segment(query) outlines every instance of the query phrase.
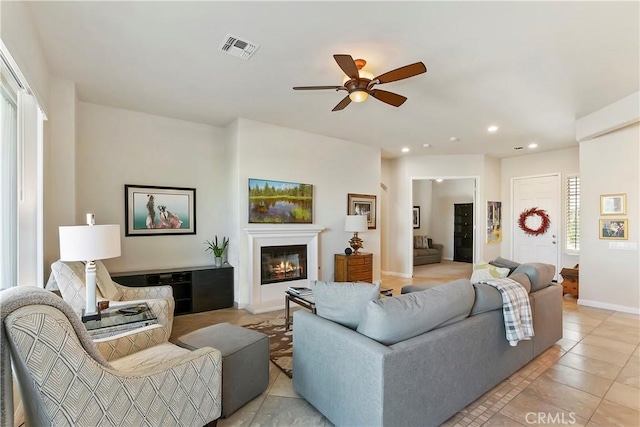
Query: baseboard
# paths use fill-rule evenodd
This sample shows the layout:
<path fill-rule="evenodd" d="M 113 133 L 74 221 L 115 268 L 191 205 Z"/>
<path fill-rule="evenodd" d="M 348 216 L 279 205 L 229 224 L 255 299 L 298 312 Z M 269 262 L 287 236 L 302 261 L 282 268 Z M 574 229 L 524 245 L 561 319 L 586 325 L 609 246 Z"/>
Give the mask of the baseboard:
<path fill-rule="evenodd" d="M 597 301 L 590 300 L 586 300 L 580 297 L 577 302 L 578 305 L 588 306 L 589 307 L 598 308 L 617 311 L 627 313 L 633 314 L 640 315 L 640 308 L 624 306 L 620 305 L 605 303 Z"/>
<path fill-rule="evenodd" d="M 381 270 L 381 275 L 385 275 L 397 277 L 406 278 L 411 278 L 412 276 L 408 274 L 404 273 L 394 272 L 392 272 Z"/>

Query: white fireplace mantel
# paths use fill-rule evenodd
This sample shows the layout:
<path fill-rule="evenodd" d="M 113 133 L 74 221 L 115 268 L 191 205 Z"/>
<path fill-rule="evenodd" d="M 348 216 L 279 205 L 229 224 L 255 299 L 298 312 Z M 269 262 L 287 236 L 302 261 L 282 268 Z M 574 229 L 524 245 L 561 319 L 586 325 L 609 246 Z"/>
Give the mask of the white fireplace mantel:
<path fill-rule="evenodd" d="M 247 286 L 248 287 L 249 303 L 245 308 L 252 313 L 259 313 L 277 310 L 284 308 L 284 293 L 289 286 L 308 286 L 309 281 L 318 279 L 319 260 L 318 237 L 324 229 L 316 226 L 307 226 L 299 225 L 291 226 L 281 225 L 279 226 L 245 228 L 248 238 L 249 265 L 252 267 Z M 307 278 L 300 280 L 261 285 L 261 247 L 266 246 L 279 246 L 283 245 L 307 245 Z"/>

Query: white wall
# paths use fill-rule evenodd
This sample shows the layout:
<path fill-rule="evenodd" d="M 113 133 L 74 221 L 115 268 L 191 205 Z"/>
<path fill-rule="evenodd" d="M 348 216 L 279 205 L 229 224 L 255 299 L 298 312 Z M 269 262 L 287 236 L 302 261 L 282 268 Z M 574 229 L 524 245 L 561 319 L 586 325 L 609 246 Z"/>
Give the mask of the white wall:
<path fill-rule="evenodd" d="M 205 252 L 204 241 L 215 236 L 230 235 L 229 176 L 231 167 L 224 129 L 210 126 L 80 102 L 77 113 L 76 189 L 76 223 L 83 223 L 85 212 L 95 212 L 97 224 L 120 224 L 122 229 L 122 256 L 105 262 L 108 269 L 114 272 L 205 265 L 211 265 L 213 260 L 210 254 Z M 150 185 L 174 187 L 196 188 L 196 235 L 125 237 L 124 184 Z"/>
<path fill-rule="evenodd" d="M 390 221 L 388 233 L 388 244 L 384 247 L 387 264 L 385 271 L 390 274 L 406 277 L 410 277 L 413 268 L 412 263 L 412 190 L 413 180 L 437 178 L 477 178 L 479 195 L 478 200 L 485 200 L 482 190 L 487 180 L 485 176 L 485 155 L 443 155 L 441 156 L 429 156 L 401 157 L 390 161 L 389 184 L 389 215 Z M 481 246 L 478 255 L 481 259 L 484 254 Z M 478 221 L 487 221 L 478 213 Z"/>
<path fill-rule="evenodd" d="M 502 218 L 505 214 L 504 208 L 506 199 L 502 199 L 502 185 L 501 178 L 502 174 L 501 167 L 501 159 L 486 156 L 484 160 L 484 175 L 483 188 L 478 190 L 480 197 L 478 201 L 478 206 L 476 210 L 480 215 L 476 221 L 476 226 L 478 229 L 477 236 L 480 241 L 479 243 L 483 253 L 483 259 L 477 258 L 475 262 L 484 261 L 489 261 L 501 256 L 501 243 L 487 243 L 487 233 L 488 207 L 487 202 L 492 201 L 502 201 Z M 504 234 L 504 223 L 502 223 L 502 229 Z"/>
<path fill-rule="evenodd" d="M 1 1 L 0 6 L 0 37 L 27 80 L 39 103 L 47 115 L 49 110 L 49 81 L 50 77 L 44 53 L 40 44 L 38 36 L 32 22 L 26 1 Z"/>
<path fill-rule="evenodd" d="M 587 305 L 636 313 L 640 313 L 640 258 L 638 248 L 640 233 L 640 209 L 639 205 L 640 187 L 640 151 L 639 147 L 640 135 L 640 127 L 637 123 L 588 141 L 580 141 L 581 189 L 581 216 L 580 233 L 581 237 L 579 283 L 579 304 Z M 627 213 L 618 217 L 628 219 L 629 240 L 624 241 L 599 240 L 599 219 L 607 218 L 600 215 L 600 194 L 625 193 L 627 202 Z M 620 242 L 630 245 L 626 250 L 615 249 L 615 244 Z"/>
<path fill-rule="evenodd" d="M 432 232 L 431 224 L 433 207 L 432 196 L 433 180 L 414 180 L 412 192 L 413 196 L 413 206 L 420 206 L 420 228 L 413 228 L 413 236 L 422 235 L 430 235 Z"/>
<path fill-rule="evenodd" d="M 434 183 L 433 187 L 432 200 L 433 207 L 430 230 L 434 243 L 444 244 L 442 259 L 452 260 L 454 255 L 454 204 L 470 203 L 474 203 L 474 179 L 449 179 L 439 183 Z"/>
<path fill-rule="evenodd" d="M 558 219 L 561 223 L 562 248 L 561 267 L 572 267 L 579 263 L 579 257 L 564 250 L 565 245 L 564 241 L 565 237 L 566 219 L 564 212 L 565 200 L 565 183 L 567 175 L 580 173 L 581 175 L 585 172 L 580 170 L 580 164 L 579 147 L 546 152 L 510 158 L 502 159 L 501 163 L 502 171 L 502 215 L 503 219 L 502 223 L 503 237 L 501 248 L 502 256 L 508 258 L 512 255 L 511 240 L 513 222 L 511 218 L 511 183 L 513 178 L 558 173 L 561 179 L 562 191 L 562 199 L 560 203 L 561 215 Z M 581 237 L 581 248 L 582 246 L 582 235 Z"/>
<path fill-rule="evenodd" d="M 75 83 L 53 78 L 51 84 L 50 103 L 51 107 L 49 119 L 45 124 L 46 140 L 44 147 L 44 207 L 45 211 L 44 222 L 44 255 L 45 277 L 49 275 L 51 264 L 59 258 L 58 226 L 64 224 L 74 224 L 76 220 L 75 216 L 76 190 L 76 168 L 75 164 L 76 150 L 76 98 Z"/>
<path fill-rule="evenodd" d="M 313 184 L 314 190 L 313 225 L 326 228 L 320 235 L 320 264 L 319 279 L 330 280 L 334 278 L 334 254 L 343 252 L 352 236 L 344 230 L 344 220 L 347 213 L 347 193 L 376 195 L 380 199 L 381 166 L 379 149 L 351 142 L 244 119 L 239 119 L 237 145 L 238 171 L 234 185 L 238 187 L 238 204 L 235 213 L 239 229 L 240 253 L 237 264 L 240 270 L 239 281 L 240 292 L 235 296 L 240 305 L 247 304 L 249 296 L 245 288 L 252 270 L 248 263 L 248 238 L 244 229 L 249 227 L 260 228 L 260 224 L 248 224 L 248 178 L 254 178 Z M 363 252 L 373 253 L 374 280 L 379 278 L 380 264 L 380 209 L 377 210 L 378 228 L 359 234 L 364 242 Z"/>

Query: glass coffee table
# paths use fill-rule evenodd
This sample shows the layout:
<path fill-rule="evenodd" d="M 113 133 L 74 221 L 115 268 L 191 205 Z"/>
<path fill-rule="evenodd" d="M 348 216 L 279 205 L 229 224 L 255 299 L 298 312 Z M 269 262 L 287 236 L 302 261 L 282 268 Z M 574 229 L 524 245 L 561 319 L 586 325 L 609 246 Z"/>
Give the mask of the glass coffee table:
<path fill-rule="evenodd" d="M 97 339 L 110 337 L 114 335 L 126 332 L 157 323 L 157 319 L 147 303 L 138 303 L 111 307 L 101 311 L 101 319 L 89 321 L 84 324 L 92 339 Z"/>
<path fill-rule="evenodd" d="M 292 318 L 290 310 L 290 306 L 291 302 L 299 305 L 309 310 L 314 314 L 316 314 L 316 309 L 315 300 L 313 294 L 300 295 L 287 289 L 285 292 L 285 329 L 287 332 L 292 324 Z M 380 290 L 380 295 L 384 297 L 392 297 L 392 289 L 382 288 Z"/>
<path fill-rule="evenodd" d="M 292 323 L 292 317 L 290 311 L 290 303 L 292 302 L 310 310 L 314 314 L 316 313 L 315 300 L 313 294 L 299 295 L 291 291 L 287 290 L 285 293 L 285 330 L 288 331 Z"/>

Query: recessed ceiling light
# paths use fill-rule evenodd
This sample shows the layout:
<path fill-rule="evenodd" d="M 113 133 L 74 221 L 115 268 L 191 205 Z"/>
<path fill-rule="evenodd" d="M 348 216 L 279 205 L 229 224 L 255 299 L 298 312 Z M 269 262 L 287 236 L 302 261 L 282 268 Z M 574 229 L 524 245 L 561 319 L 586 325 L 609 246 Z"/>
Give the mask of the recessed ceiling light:
<path fill-rule="evenodd" d="M 434 180 L 439 183 L 443 182 L 443 179 L 441 178 L 437 178 L 439 179 Z"/>
<path fill-rule="evenodd" d="M 492 133 L 497 131 L 499 129 L 498 126 L 494 125 L 492 125 L 487 128 L 488 133 L 489 132 L 493 132 Z"/>
<path fill-rule="evenodd" d="M 538 147 L 538 144 L 536 143 L 532 143 L 528 145 L 528 148 L 533 149 Z"/>
<path fill-rule="evenodd" d="M 423 147 L 426 148 L 430 148 L 431 146 L 431 144 L 427 143 L 423 144 Z"/>
<path fill-rule="evenodd" d="M 452 137 L 450 137 L 449 140 L 451 142 L 458 142 L 459 140 L 460 139 L 454 136 Z"/>
<path fill-rule="evenodd" d="M 410 151 L 411 150 L 407 147 L 403 147 L 401 151 L 405 153 Z"/>

